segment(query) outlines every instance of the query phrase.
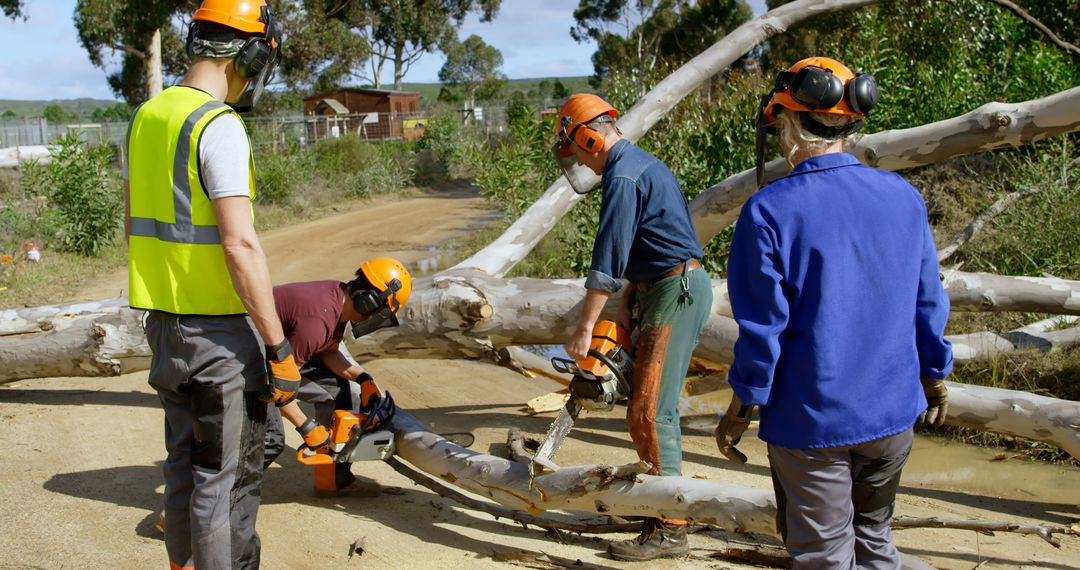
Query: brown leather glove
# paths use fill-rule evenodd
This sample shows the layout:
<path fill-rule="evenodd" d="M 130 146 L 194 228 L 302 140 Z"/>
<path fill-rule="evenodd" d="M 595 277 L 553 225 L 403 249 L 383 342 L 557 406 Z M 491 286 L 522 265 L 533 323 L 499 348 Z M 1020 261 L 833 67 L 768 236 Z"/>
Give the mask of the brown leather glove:
<path fill-rule="evenodd" d="M 302 436 L 307 447 L 313 450 L 317 450 L 329 444 L 330 440 L 330 435 L 328 431 L 324 426 L 317 424 L 314 419 L 309 418 L 306 422 L 296 428 L 297 432 Z"/>
<path fill-rule="evenodd" d="M 948 393 L 947 388 L 943 380 L 921 379 L 922 386 L 928 405 L 927 409 L 920 414 L 917 421 L 918 423 L 928 425 L 939 426 L 943 425 L 947 416 L 948 408 Z"/>
<path fill-rule="evenodd" d="M 265 347 L 267 372 L 269 381 L 262 395 L 263 401 L 272 402 L 278 407 L 284 406 L 294 399 L 300 386 L 301 376 L 295 361 L 289 341 L 286 339 L 277 345 Z"/>
<path fill-rule="evenodd" d="M 719 451 L 730 461 L 740 464 L 746 464 L 747 457 L 735 447 L 741 441 L 741 437 L 748 427 L 754 406 L 744 406 L 738 396 L 733 394 L 728 408 L 716 428 L 714 434 Z"/>

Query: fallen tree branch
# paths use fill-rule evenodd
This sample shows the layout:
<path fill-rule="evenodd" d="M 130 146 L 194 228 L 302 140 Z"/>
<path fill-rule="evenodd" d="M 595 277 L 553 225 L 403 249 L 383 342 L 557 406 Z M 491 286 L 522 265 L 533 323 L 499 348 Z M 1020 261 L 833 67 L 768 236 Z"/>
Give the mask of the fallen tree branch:
<path fill-rule="evenodd" d="M 1040 21 L 1033 17 L 1019 6 L 1008 0 L 988 0 L 1009 10 L 1022 19 L 1035 27 L 1051 40 L 1051 42 L 1060 47 L 1075 54 L 1080 55 L 1080 48 L 1075 45 L 1061 39 L 1056 34 Z"/>
<path fill-rule="evenodd" d="M 936 163 L 955 157 L 993 149 L 1020 146 L 1080 129 L 1080 86 L 1042 98 L 1019 103 L 987 103 L 961 116 L 911 128 L 877 132 L 862 137 L 850 152 L 862 162 L 884 170 L 894 171 Z M 691 212 L 700 243 L 705 244 L 737 218 L 742 205 L 757 189 L 755 173 L 753 167 L 727 178 L 703 192 L 691 202 Z M 766 164 L 766 178 L 771 181 L 788 174 L 789 168 L 784 159 L 776 159 Z"/>
<path fill-rule="evenodd" d="M 615 524 L 599 523 L 592 523 L 581 521 L 569 521 L 537 516 L 514 510 L 495 504 L 471 498 L 436 481 L 428 475 L 410 467 L 394 456 L 385 461 L 397 472 L 442 497 L 455 501 L 469 508 L 490 514 L 497 519 L 504 518 L 518 522 L 525 530 L 530 525 L 552 531 L 567 531 L 582 534 L 597 534 L 639 532 L 642 526 L 641 522 Z"/>
<path fill-rule="evenodd" d="M 1062 547 L 1060 541 L 1052 534 L 1077 535 L 1075 530 L 1067 527 L 1046 525 L 1030 525 L 1007 521 L 954 520 L 942 519 L 935 517 L 898 517 L 893 519 L 891 526 L 893 530 L 900 530 L 914 528 L 943 528 L 967 530 L 972 530 L 988 536 L 993 536 L 995 532 L 1005 532 L 1036 535 L 1056 548 Z"/>
<path fill-rule="evenodd" d="M 532 461 L 530 454 L 525 450 L 525 442 L 524 435 L 518 427 L 513 427 L 508 430 L 506 445 L 510 459 L 518 463 L 529 465 Z"/>
<path fill-rule="evenodd" d="M 669 75 L 641 98 L 619 118 L 617 125 L 625 138 L 636 142 L 687 95 L 731 64 L 755 46 L 801 22 L 813 17 L 874 4 L 878 0 L 798 0 L 778 7 L 743 24 Z M 449 269 L 448 273 L 478 272 L 500 278 L 528 254 L 581 197 L 571 189 L 565 176 L 560 176 L 525 213 L 497 238 L 478 252 Z M 589 172 L 578 176 L 585 184 L 596 184 L 600 178 Z M 576 172 L 588 171 L 580 166 Z"/>
<path fill-rule="evenodd" d="M 1029 187 L 1012 192 L 999 199 L 985 211 L 977 217 L 968 225 L 947 245 L 938 251 L 938 261 L 940 265 L 954 254 L 992 219 L 1001 213 L 1010 205 L 1019 199 L 1038 192 L 1039 187 Z"/>

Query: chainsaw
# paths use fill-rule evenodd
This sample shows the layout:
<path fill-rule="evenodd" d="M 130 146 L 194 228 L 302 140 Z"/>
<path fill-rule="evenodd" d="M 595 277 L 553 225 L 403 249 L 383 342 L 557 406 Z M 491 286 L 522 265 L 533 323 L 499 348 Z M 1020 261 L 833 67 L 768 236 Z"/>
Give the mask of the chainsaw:
<path fill-rule="evenodd" d="M 396 409 L 393 399 L 388 391 L 383 394 L 365 410 L 354 412 L 346 410 L 335 410 L 332 417 L 329 444 L 316 450 L 302 443 L 297 452 L 298 461 L 307 465 L 323 465 L 335 463 L 351 463 L 363 461 L 385 460 L 395 452 L 394 433 L 386 428 Z"/>
<path fill-rule="evenodd" d="M 388 392 L 375 392 L 379 395 L 377 400 L 371 401 L 366 409 L 356 412 L 344 410 L 335 410 L 332 417 L 329 444 L 318 449 L 313 449 L 302 443 L 297 452 L 297 461 L 310 466 L 367 461 L 385 460 L 395 453 L 394 432 L 386 428 L 396 409 L 393 399 Z M 474 442 L 474 435 L 469 432 L 439 433 L 439 435 L 454 444 L 463 447 L 470 447 Z"/>
<path fill-rule="evenodd" d="M 570 398 L 548 430 L 545 438 L 533 456 L 533 463 L 553 470 L 559 468 L 552 459 L 572 427 L 582 408 L 592 411 L 610 411 L 617 402 L 630 398 L 633 368 L 633 359 L 630 334 L 622 327 L 612 321 L 599 321 L 594 328 L 589 350 L 585 359 L 578 361 L 554 356 L 550 361 L 557 372 L 573 375 L 569 386 Z"/>

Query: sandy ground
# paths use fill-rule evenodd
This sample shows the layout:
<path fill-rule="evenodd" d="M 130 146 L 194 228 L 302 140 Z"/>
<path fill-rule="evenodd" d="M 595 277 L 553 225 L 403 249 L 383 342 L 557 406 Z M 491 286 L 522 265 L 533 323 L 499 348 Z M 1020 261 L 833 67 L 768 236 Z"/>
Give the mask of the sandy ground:
<path fill-rule="evenodd" d="M 164 545 L 153 524 L 161 504 L 162 413 L 142 371 L 117 378 L 37 379 L 0 386 L 0 448 L 6 451 L 0 463 L 0 568 L 164 568 Z M 505 566 L 492 553 L 522 550 L 547 554 L 556 562 L 581 568 L 743 568 L 709 556 L 720 543 L 705 534 L 693 535 L 690 559 L 634 564 L 609 560 L 604 539 L 572 536 L 559 540 L 457 505 L 413 484 L 380 461 L 355 465 L 354 472 L 383 486 L 383 494 L 373 497 L 312 498 L 310 471 L 288 453 L 266 473 L 258 524 L 265 568 L 481 568 Z M 1063 524 L 1080 517 L 1080 473 L 1076 469 L 1012 461 L 990 462 L 993 452 L 919 438 L 904 479 L 896 514 Z M 469 229 L 469 225 L 491 213 L 480 200 L 463 192 L 387 203 L 264 235 L 275 282 L 345 277 L 363 257 L 389 253 L 415 265 L 432 259 L 431 246 Z M 544 432 L 553 415 L 526 416 L 522 403 L 559 387 L 553 381 L 527 378 L 490 364 L 458 361 L 382 359 L 367 366 L 398 402 L 438 431 L 472 431 L 478 438 L 472 449 L 499 454 L 510 425 L 536 435 Z M 1006 534 L 984 537 L 967 530 L 917 530 L 898 531 L 896 540 L 901 549 L 941 568 L 1080 568 L 1080 539 L 1065 536 L 1060 550 L 1034 537 Z M 751 459 L 749 465 L 734 467 L 719 459 L 708 432 L 687 430 L 684 440 L 684 474 L 770 489 L 764 444 L 749 436 L 742 446 Z M 557 458 L 564 465 L 635 460 L 619 408 L 610 413 L 583 417 Z M 122 273 L 79 295 L 87 299 L 114 296 L 127 282 Z M 351 544 L 362 538 L 366 552 L 350 557 Z M 300 439 L 290 432 L 289 443 L 294 446 Z"/>

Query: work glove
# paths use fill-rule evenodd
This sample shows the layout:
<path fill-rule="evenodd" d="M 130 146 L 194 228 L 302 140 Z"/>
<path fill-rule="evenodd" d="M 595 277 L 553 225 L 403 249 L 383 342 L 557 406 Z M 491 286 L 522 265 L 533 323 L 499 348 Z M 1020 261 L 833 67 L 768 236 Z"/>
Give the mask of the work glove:
<path fill-rule="evenodd" d="M 285 339 L 279 344 L 272 346 L 266 345 L 266 365 L 269 382 L 262 396 L 263 401 L 275 403 L 276 407 L 281 407 L 294 400 L 300 385 L 301 376 L 293 355 L 290 343 Z"/>
<path fill-rule="evenodd" d="M 304 423 L 296 428 L 297 432 L 301 435 L 307 447 L 312 450 L 317 450 L 329 444 L 330 442 L 330 435 L 327 429 L 323 426 L 318 424 L 314 419 L 309 418 Z"/>
<path fill-rule="evenodd" d="M 746 464 L 747 457 L 735 447 L 741 440 L 743 434 L 749 426 L 753 406 L 744 406 L 738 396 L 733 394 L 728 409 L 721 418 L 715 430 L 714 435 L 719 450 L 728 460 L 740 464 Z"/>
<path fill-rule="evenodd" d="M 928 405 L 927 409 L 920 414 L 917 421 L 921 424 L 937 426 L 943 425 L 947 416 L 948 408 L 948 393 L 947 388 L 943 380 L 921 379 L 922 386 Z"/>

